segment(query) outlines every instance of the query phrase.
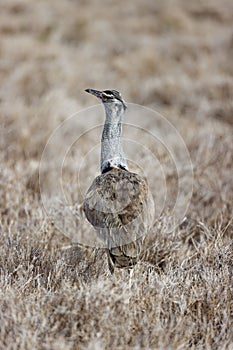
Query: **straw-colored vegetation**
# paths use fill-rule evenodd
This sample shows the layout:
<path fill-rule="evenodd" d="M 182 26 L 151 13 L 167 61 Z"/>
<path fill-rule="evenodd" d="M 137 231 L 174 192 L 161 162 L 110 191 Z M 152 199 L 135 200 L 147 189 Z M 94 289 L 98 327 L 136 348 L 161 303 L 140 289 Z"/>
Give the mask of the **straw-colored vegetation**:
<path fill-rule="evenodd" d="M 168 1 L 123 1 L 9 0 L 0 2 L 0 119 L 1 123 L 0 144 L 0 317 L 0 349 L 233 349 L 233 228 L 232 224 L 233 124 L 233 6 L 231 0 L 193 1 L 178 0 Z M 104 251 L 82 246 L 57 229 L 56 224 L 43 210 L 38 179 L 38 171 L 43 150 L 51 132 L 70 115 L 96 102 L 82 91 L 87 87 L 120 90 L 126 100 L 156 109 L 170 121 L 182 136 L 189 150 L 193 166 L 193 195 L 184 221 L 169 234 L 165 229 L 172 218 L 166 208 L 146 238 L 141 261 L 134 269 L 131 287 L 127 271 L 117 271 L 114 276 L 110 276 Z M 67 157 L 64 167 L 64 190 L 69 196 L 69 205 L 82 202 L 81 188 L 86 190 L 98 172 L 98 149 L 92 156 L 84 155 L 95 145 L 91 134 L 87 135 Z M 174 165 L 171 169 L 163 153 L 158 151 L 165 173 L 168 192 L 173 196 L 177 188 L 177 176 Z M 153 196 L 161 190 L 157 177 L 157 169 L 147 164 Z M 42 180 L 48 190 L 53 183 L 49 169 L 57 160 L 50 158 Z M 86 235 L 93 231 L 81 215 L 77 215 L 77 233 L 83 230 Z M 131 161 L 147 159 L 147 153 L 131 152 Z M 80 118 L 77 132 L 84 132 L 86 119 Z M 62 149 L 65 138 L 56 140 L 57 154 Z M 152 118 L 147 129 L 157 130 Z M 80 162 L 84 156 L 84 162 L 80 170 Z M 156 153 L 155 144 L 150 147 Z M 100 137 L 100 128 L 95 137 Z M 143 136 L 139 141 L 144 144 Z"/>

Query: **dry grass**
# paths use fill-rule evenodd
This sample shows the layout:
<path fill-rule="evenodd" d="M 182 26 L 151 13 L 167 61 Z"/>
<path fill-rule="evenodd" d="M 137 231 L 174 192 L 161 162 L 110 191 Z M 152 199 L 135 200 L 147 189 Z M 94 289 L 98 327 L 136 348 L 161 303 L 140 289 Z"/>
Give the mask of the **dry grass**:
<path fill-rule="evenodd" d="M 233 247 L 232 243 L 233 145 L 232 135 L 233 121 L 233 65 L 233 6 L 230 0 L 219 1 L 191 2 L 183 0 L 130 2 L 94 1 L 47 1 L 11 0 L 0 3 L 0 113 L 1 129 L 0 216 L 1 220 L 0 249 L 0 349 L 142 349 L 233 349 Z M 115 276 L 109 276 L 105 253 L 100 249 L 95 249 L 72 243 L 70 239 L 57 230 L 56 226 L 43 210 L 38 179 L 38 170 L 43 149 L 51 132 L 72 113 L 96 103 L 82 91 L 87 87 L 120 89 L 126 100 L 155 108 L 172 122 L 183 137 L 189 150 L 194 168 L 194 185 L 192 199 L 184 222 L 168 234 L 166 228 L 171 218 L 168 211 L 163 213 L 146 238 L 141 261 L 135 268 L 131 288 L 127 272 L 117 271 Z M 76 166 L 94 142 L 90 133 L 70 154 L 64 168 L 65 188 L 71 202 L 81 202 L 82 197 L 77 179 Z M 98 150 L 83 163 L 80 179 L 81 188 L 86 189 L 98 170 Z M 166 175 L 168 188 L 171 193 L 176 192 L 177 180 L 175 169 L 171 168 Z M 77 230 L 86 234 L 92 229 L 78 216 Z M 85 129 L 84 119 L 78 123 L 79 132 Z M 160 190 L 155 180 L 152 186 L 153 194 Z M 49 176 L 49 171 L 45 175 L 47 187 L 52 186 Z M 60 139 L 55 147 L 62 149 L 64 140 Z M 147 128 L 156 129 L 152 119 Z M 161 161 L 168 164 L 161 150 Z M 157 170 L 149 169 L 152 179 Z M 56 161 L 51 158 L 48 167 Z"/>

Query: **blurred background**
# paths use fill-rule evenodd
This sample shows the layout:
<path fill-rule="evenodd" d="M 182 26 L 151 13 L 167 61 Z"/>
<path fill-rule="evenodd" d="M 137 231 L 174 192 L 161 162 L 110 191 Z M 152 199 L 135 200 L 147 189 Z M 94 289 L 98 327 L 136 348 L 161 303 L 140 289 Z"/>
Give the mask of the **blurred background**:
<path fill-rule="evenodd" d="M 184 139 L 192 158 L 195 178 L 193 204 L 197 211 L 197 205 L 204 217 L 209 217 L 213 211 L 212 204 L 219 203 L 221 209 L 228 198 L 232 158 L 233 94 L 233 4 L 231 0 L 186 1 L 182 0 L 150 0 L 129 2 L 105 0 L 101 1 L 75 0 L 43 0 L 34 2 L 29 0 L 9 0 L 0 2 L 0 64 L 1 178 L 2 215 L 11 215 L 16 212 L 18 217 L 18 203 L 24 203 L 23 194 L 27 191 L 32 197 L 38 193 L 38 168 L 43 150 L 50 134 L 67 117 L 83 108 L 98 103 L 83 91 L 89 87 L 99 89 L 118 89 L 126 101 L 154 108 L 165 116 L 177 129 Z M 98 159 L 95 159 L 95 165 L 92 172 L 93 176 L 98 166 Z M 173 185 L 173 174 L 170 174 L 171 185 Z M 150 127 L 156 127 L 152 118 Z"/>

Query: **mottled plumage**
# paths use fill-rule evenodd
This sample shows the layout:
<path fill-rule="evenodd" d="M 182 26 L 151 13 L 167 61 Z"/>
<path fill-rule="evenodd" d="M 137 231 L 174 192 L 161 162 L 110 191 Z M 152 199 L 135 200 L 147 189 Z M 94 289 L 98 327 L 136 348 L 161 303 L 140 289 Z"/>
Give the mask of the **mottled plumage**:
<path fill-rule="evenodd" d="M 109 253 L 110 263 L 111 270 L 115 264 L 116 267 L 130 267 L 137 263 L 141 249 L 142 243 L 151 220 L 151 214 L 148 210 L 149 199 L 148 186 L 144 178 L 134 173 L 115 168 L 97 177 L 93 182 L 87 193 L 84 204 L 84 209 L 87 219 L 95 228 L 100 238 L 104 241 Z"/>
<path fill-rule="evenodd" d="M 102 174 L 95 178 L 86 195 L 84 203 L 84 211 L 88 220 L 95 228 L 99 236 L 105 244 L 108 253 L 109 265 L 110 270 L 113 271 L 115 267 L 121 268 L 125 267 L 129 268 L 136 264 L 138 260 L 144 238 L 152 221 L 153 209 L 148 187 L 146 180 L 142 177 L 129 171 L 126 162 L 121 145 L 121 118 L 126 107 L 119 93 L 114 90 L 106 90 L 102 92 L 90 89 L 86 91 L 100 98 L 105 106 L 106 114 L 106 120 L 102 136 L 101 167 Z M 120 128 L 115 126 L 120 124 Z"/>

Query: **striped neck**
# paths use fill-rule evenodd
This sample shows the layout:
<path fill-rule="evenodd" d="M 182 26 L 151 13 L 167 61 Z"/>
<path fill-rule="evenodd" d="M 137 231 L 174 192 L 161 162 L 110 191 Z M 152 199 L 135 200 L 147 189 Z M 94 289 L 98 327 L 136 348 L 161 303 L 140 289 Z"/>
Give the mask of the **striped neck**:
<path fill-rule="evenodd" d="M 127 165 L 122 146 L 121 136 L 122 128 L 122 120 L 124 113 L 124 109 L 122 105 L 118 104 L 107 103 L 103 105 L 105 106 L 106 118 L 102 134 L 101 145 L 101 172 L 104 173 L 111 169 L 115 167 L 123 169 L 128 170 Z"/>

